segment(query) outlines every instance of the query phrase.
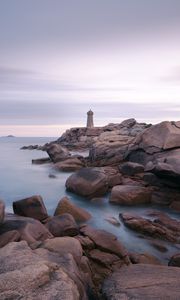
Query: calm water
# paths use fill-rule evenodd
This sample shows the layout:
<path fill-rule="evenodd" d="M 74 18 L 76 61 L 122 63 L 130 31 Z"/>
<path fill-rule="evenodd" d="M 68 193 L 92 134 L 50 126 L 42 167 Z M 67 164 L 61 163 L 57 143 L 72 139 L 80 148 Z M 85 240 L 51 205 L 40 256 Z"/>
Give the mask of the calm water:
<path fill-rule="evenodd" d="M 94 217 L 88 222 L 97 228 L 104 229 L 117 235 L 122 242 L 129 250 L 139 252 L 146 252 L 151 253 L 166 263 L 170 256 L 178 250 L 175 246 L 163 242 L 168 248 L 168 252 L 162 254 L 162 253 L 155 249 L 150 245 L 150 241 L 140 238 L 139 235 L 123 226 L 117 227 L 105 221 L 105 218 L 112 216 L 118 218 L 119 213 L 122 212 L 129 211 L 136 212 L 142 216 L 150 207 L 125 207 L 115 206 L 108 203 L 108 196 L 104 197 L 101 203 L 93 203 L 88 200 L 65 191 L 65 182 L 67 178 L 71 173 L 65 173 L 61 172 L 55 173 L 50 164 L 38 165 L 32 165 L 31 160 L 36 158 L 47 157 L 46 152 L 34 150 L 20 150 L 21 147 L 25 145 L 35 144 L 42 145 L 56 138 L 0 138 L 0 198 L 5 200 L 6 206 L 6 211 L 12 212 L 12 202 L 33 195 L 38 194 L 42 196 L 49 213 L 52 215 L 58 202 L 64 195 L 68 195 L 73 202 L 89 211 Z M 49 178 L 49 174 L 55 174 L 57 178 Z M 169 214 L 174 217 L 178 218 L 177 214 L 172 212 Z"/>

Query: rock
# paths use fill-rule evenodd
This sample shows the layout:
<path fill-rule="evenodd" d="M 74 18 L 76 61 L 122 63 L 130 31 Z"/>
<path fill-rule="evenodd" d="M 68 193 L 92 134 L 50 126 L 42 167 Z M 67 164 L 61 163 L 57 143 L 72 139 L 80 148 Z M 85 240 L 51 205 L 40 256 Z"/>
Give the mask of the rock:
<path fill-rule="evenodd" d="M 76 223 L 72 215 L 68 213 L 63 213 L 65 214 L 60 214 L 62 215 L 52 217 L 45 225 L 47 229 L 51 232 L 53 236 L 57 237 L 66 236 L 74 236 L 78 234 L 78 228 Z"/>
<path fill-rule="evenodd" d="M 86 292 L 87 288 L 84 275 L 78 268 L 71 255 L 60 256 L 57 254 L 44 249 L 38 249 L 34 251 L 30 249 L 25 241 L 22 241 L 17 243 L 11 243 L 0 249 L 0 299 L 26 299 L 39 300 L 43 299 L 52 300 L 58 299 L 69 300 L 88 300 L 88 295 Z"/>
<path fill-rule="evenodd" d="M 64 214 L 65 213 L 71 214 L 77 222 L 83 222 L 88 220 L 92 217 L 91 214 L 84 209 L 75 205 L 75 204 L 70 201 L 68 197 L 63 197 L 59 202 L 56 209 L 54 214 L 55 216 Z"/>
<path fill-rule="evenodd" d="M 163 242 L 157 241 L 151 241 L 150 244 L 156 249 L 161 252 L 167 252 L 168 251 L 167 247 L 163 244 L 161 243 Z"/>
<path fill-rule="evenodd" d="M 63 147 L 60 145 L 56 143 L 51 143 L 47 148 L 47 152 L 51 160 L 55 163 L 68 159 L 71 155 L 69 151 L 64 147 Z"/>
<path fill-rule="evenodd" d="M 108 141 L 104 141 L 98 140 L 90 149 L 89 153 L 89 157 L 91 165 L 96 166 L 110 166 L 117 165 L 121 162 L 122 162 L 124 158 L 124 154 L 128 149 L 128 145 L 132 143 L 134 139 L 134 137 L 119 135 L 117 132 L 118 140 L 114 141 L 115 137 L 116 136 L 110 136 L 110 140 Z"/>
<path fill-rule="evenodd" d="M 95 229 L 87 225 L 84 225 L 80 227 L 80 231 L 84 236 L 88 236 L 94 243 L 98 249 L 103 251 L 117 255 L 119 257 L 124 260 L 125 263 L 129 263 L 128 255 L 126 250 L 120 242 L 118 241 L 116 236 L 110 233 L 103 230 L 101 230 Z"/>
<path fill-rule="evenodd" d="M 117 185 L 122 184 L 122 176 L 119 172 L 118 168 L 114 167 L 106 166 L 101 168 L 105 173 L 107 177 L 107 180 L 109 188 L 113 188 L 112 187 Z"/>
<path fill-rule="evenodd" d="M 156 299 L 168 299 L 175 300 L 179 298 L 180 288 L 180 269 L 166 266 L 160 266 L 144 264 L 134 264 L 136 265 L 124 266 L 116 271 L 106 279 L 103 285 L 102 289 L 104 298 L 108 300 L 127 299 L 149 300 Z"/>
<path fill-rule="evenodd" d="M 14 235 L 16 236 L 15 232 L 12 235 L 12 231 L 17 231 L 20 235 L 20 240 L 25 240 L 29 244 L 33 243 L 37 241 L 42 241 L 53 237 L 46 227 L 37 220 L 31 218 L 23 217 L 11 214 L 6 214 L 4 222 L 0 227 L 0 237 L 5 237 L 6 240 Z M 7 234 L 4 236 L 1 236 L 3 235 L 1 234 Z"/>
<path fill-rule="evenodd" d="M 32 164 L 39 164 L 37 165 L 41 164 L 44 164 L 52 162 L 51 161 L 51 159 L 47 157 L 43 158 L 35 159 L 32 160 Z"/>
<path fill-rule="evenodd" d="M 173 255 L 170 260 L 168 264 L 170 266 L 176 267 L 180 267 L 180 253 L 176 253 L 178 254 Z"/>
<path fill-rule="evenodd" d="M 151 255 L 148 253 L 143 253 L 139 254 L 135 253 L 132 253 L 128 256 L 130 256 L 130 259 L 133 264 L 146 264 L 161 265 L 161 263 L 155 256 Z"/>
<path fill-rule="evenodd" d="M 161 150 L 166 150 L 180 147 L 180 122 L 171 122 L 165 121 L 158 124 L 154 125 L 149 128 L 148 128 L 139 135 L 137 137 L 134 143 L 133 149 L 142 149 L 147 153 L 151 154 L 157 152 Z"/>
<path fill-rule="evenodd" d="M 136 137 L 135 141 L 129 146 L 128 150 L 125 154 L 125 158 L 130 161 L 141 163 L 145 166 L 145 171 L 150 172 L 155 174 L 162 179 L 161 182 L 162 184 L 163 180 L 165 185 L 176 187 L 179 188 L 180 178 L 180 167 L 179 169 L 180 161 L 180 122 L 168 122 L 166 121 L 153 126 L 152 126 L 146 130 Z"/>
<path fill-rule="evenodd" d="M 57 162 L 54 166 L 55 169 L 59 171 L 72 172 L 76 171 L 84 167 L 85 167 L 85 163 L 81 160 L 76 157 L 72 158 L 69 158 L 61 162 Z"/>
<path fill-rule="evenodd" d="M 38 195 L 36 195 L 31 197 L 17 201 L 13 202 L 13 207 L 14 213 L 21 216 L 33 218 L 41 221 L 47 218 L 48 216 L 46 208 L 43 201 L 42 197 Z"/>
<path fill-rule="evenodd" d="M 138 204 L 149 203 L 151 200 L 151 190 L 147 188 L 138 186 L 128 185 L 123 186 L 119 185 L 114 187 L 113 187 L 111 192 L 110 201 L 112 203 L 114 203 L 122 205 L 134 205 Z"/>
<path fill-rule="evenodd" d="M 83 254 L 82 249 L 80 242 L 76 239 L 72 237 L 57 237 L 52 239 L 47 239 L 46 242 L 45 240 L 41 246 L 41 247 L 49 250 L 50 251 L 58 253 L 59 255 L 63 255 L 69 253 L 73 256 L 77 263 L 80 263 L 81 258 Z"/>
<path fill-rule="evenodd" d="M 115 226 L 120 226 L 121 225 L 118 219 L 114 217 L 109 217 L 105 218 L 105 220 Z"/>
<path fill-rule="evenodd" d="M 113 268 L 113 266 L 116 266 L 117 268 L 121 267 L 124 263 L 117 255 L 101 251 L 97 249 L 94 249 L 90 251 L 88 255 L 91 260 L 93 260 L 98 263 L 106 267 L 107 268 Z"/>
<path fill-rule="evenodd" d="M 170 208 L 176 211 L 180 212 L 180 201 L 172 201 L 171 206 L 170 204 Z"/>
<path fill-rule="evenodd" d="M 12 231 L 8 231 L 0 235 L 0 248 L 5 246 L 7 244 L 11 242 L 15 242 L 19 241 L 21 237 L 20 233 L 16 230 L 10 230 Z"/>
<path fill-rule="evenodd" d="M 5 210 L 5 205 L 3 201 L 1 199 L 0 202 L 0 225 L 4 222 Z"/>
<path fill-rule="evenodd" d="M 68 178 L 66 182 L 66 189 L 77 194 L 83 196 L 91 198 L 104 195 L 108 190 L 108 186 L 107 177 L 104 172 L 100 169 L 96 168 L 83 168 L 73 174 Z"/>
<path fill-rule="evenodd" d="M 95 248 L 95 245 L 93 241 L 87 236 L 77 235 L 75 238 L 80 242 L 83 249 L 86 250 L 91 250 Z"/>
<path fill-rule="evenodd" d="M 143 173 L 144 171 L 144 166 L 142 164 L 131 162 L 127 162 L 123 163 L 123 164 L 119 166 L 120 172 L 127 175 L 132 176 L 138 173 Z"/>
<path fill-rule="evenodd" d="M 180 222 L 175 220 L 168 217 L 163 217 L 157 216 L 154 221 L 144 218 L 141 217 L 137 215 L 128 213 L 124 213 L 119 215 L 122 219 L 125 225 L 131 229 L 144 234 L 150 236 L 154 238 L 161 239 L 174 243 L 179 243 L 180 241 L 180 235 L 179 226 Z"/>

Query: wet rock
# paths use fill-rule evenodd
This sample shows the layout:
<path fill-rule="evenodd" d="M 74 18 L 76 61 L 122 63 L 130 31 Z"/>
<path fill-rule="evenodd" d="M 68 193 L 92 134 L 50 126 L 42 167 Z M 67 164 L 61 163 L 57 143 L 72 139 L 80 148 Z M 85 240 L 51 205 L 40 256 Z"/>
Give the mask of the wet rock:
<path fill-rule="evenodd" d="M 0 202 L 0 225 L 4 222 L 5 210 L 5 205 L 3 201 L 1 199 Z"/>
<path fill-rule="evenodd" d="M 91 214 L 84 209 L 80 207 L 79 207 L 70 201 L 68 197 L 63 197 L 59 202 L 56 209 L 54 214 L 55 216 L 60 215 L 66 213 L 68 213 L 72 215 L 77 222 L 83 222 L 88 220 L 92 217 Z"/>
<path fill-rule="evenodd" d="M 52 217 L 45 225 L 47 229 L 51 232 L 53 236 L 57 237 L 66 236 L 74 236 L 78 234 L 78 228 L 76 223 L 72 215 L 68 213 L 63 213 L 65 214 L 60 214 L 62 215 Z"/>
<path fill-rule="evenodd" d="M 49 163 L 51 162 L 51 159 L 47 157 L 43 158 L 35 159 L 32 160 L 32 164 L 38 164 L 36 165 Z"/>
<path fill-rule="evenodd" d="M 48 216 L 46 208 L 43 201 L 42 197 L 38 195 L 37 195 L 17 201 L 13 202 L 13 207 L 14 213 L 21 216 L 33 218 L 41 221 L 47 218 Z"/>
<path fill-rule="evenodd" d="M 108 190 L 108 186 L 107 177 L 105 173 L 100 169 L 96 168 L 83 168 L 73 174 L 68 178 L 66 182 L 66 189 L 77 194 L 83 196 L 91 198 L 104 195 Z"/>
<path fill-rule="evenodd" d="M 166 266 L 160 266 L 144 264 L 135 264 L 128 267 L 124 266 L 115 272 L 106 279 L 103 285 L 103 295 L 106 300 L 127 299 L 150 300 L 155 299 L 168 299 L 175 300 L 179 298 L 180 288 L 180 272 L 179 268 L 175 268 Z"/>
<path fill-rule="evenodd" d="M 123 259 L 125 263 L 129 263 L 128 255 L 126 250 L 122 244 L 118 241 L 116 236 L 110 233 L 103 230 L 101 230 L 95 229 L 87 225 L 84 225 L 80 227 L 80 233 L 85 236 L 88 236 L 94 243 L 98 249 L 106 252 L 114 254 Z"/>
<path fill-rule="evenodd" d="M 173 255 L 170 260 L 168 264 L 169 266 L 180 267 L 180 253 L 176 253 L 178 254 Z"/>
<path fill-rule="evenodd" d="M 162 243 L 161 241 L 151 241 L 150 244 L 156 249 L 161 252 L 163 252 L 163 253 L 168 251 L 167 247 L 163 244 Z"/>
<path fill-rule="evenodd" d="M 120 226 L 121 225 L 118 219 L 114 217 L 109 217 L 105 218 L 106 221 L 115 226 Z"/>
<path fill-rule="evenodd" d="M 136 174 L 144 172 L 144 166 L 141 164 L 133 162 L 126 162 L 122 164 L 119 167 L 119 169 L 122 174 L 126 174 L 127 175 L 132 176 Z"/>
<path fill-rule="evenodd" d="M 114 187 L 113 187 L 111 192 L 110 201 L 112 203 L 114 203 L 122 205 L 134 205 L 138 204 L 149 203 L 151 200 L 151 190 L 147 188 L 138 186 L 126 185 L 119 185 Z"/>
<path fill-rule="evenodd" d="M 146 264 L 161 265 L 161 263 L 155 256 L 151 255 L 148 253 L 143 253 L 139 254 L 137 253 L 132 253 L 128 256 L 130 256 L 130 259 L 133 264 Z"/>
<path fill-rule="evenodd" d="M 172 202 L 170 206 L 171 209 L 176 211 L 180 212 L 180 201 L 172 201 Z M 179 199 L 180 199 L 180 198 L 179 197 Z"/>
<path fill-rule="evenodd" d="M 154 238 L 166 240 L 173 243 L 179 243 L 180 241 L 180 235 L 179 226 L 180 222 L 175 220 L 168 217 L 167 218 L 163 217 L 157 216 L 153 221 L 145 218 L 143 218 L 137 215 L 128 213 L 124 213 L 119 215 L 122 219 L 125 225 L 131 229 L 144 234 L 150 236 Z"/>
<path fill-rule="evenodd" d="M 47 239 L 46 242 L 45 240 L 41 246 L 41 247 L 49 250 L 50 251 L 58 253 L 59 255 L 63 255 L 69 253 L 73 256 L 77 263 L 80 263 L 81 258 L 83 254 L 82 249 L 80 242 L 76 239 L 72 237 L 57 237 L 52 239 Z"/>
<path fill-rule="evenodd" d="M 44 225 L 37 220 L 31 218 L 23 217 L 11 214 L 6 214 L 4 222 L 0 227 L 0 238 L 2 234 L 9 234 L 4 236 L 7 240 L 9 236 L 10 238 L 11 236 L 11 231 L 17 231 L 20 235 L 20 240 L 25 240 L 29 244 L 31 244 L 37 241 L 42 241 L 53 237 L 52 235 Z"/>
<path fill-rule="evenodd" d="M 60 145 L 56 143 L 51 143 L 47 148 L 47 150 L 46 150 L 51 160 L 55 163 L 68 159 L 71 155 L 69 151 L 64 147 L 63 147 Z"/>

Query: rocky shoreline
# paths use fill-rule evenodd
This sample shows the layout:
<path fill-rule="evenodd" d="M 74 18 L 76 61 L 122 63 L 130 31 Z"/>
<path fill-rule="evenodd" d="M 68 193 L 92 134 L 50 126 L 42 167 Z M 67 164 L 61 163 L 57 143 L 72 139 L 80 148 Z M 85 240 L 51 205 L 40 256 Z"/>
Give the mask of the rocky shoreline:
<path fill-rule="evenodd" d="M 122 299 L 178 299 L 180 292 L 180 219 L 172 219 L 169 215 L 153 209 L 143 216 L 132 213 L 121 213 L 118 220 L 112 217 L 107 220 L 116 226 L 122 224 L 145 239 L 149 239 L 153 246 L 161 252 L 166 252 L 166 242 L 174 246 L 177 250 L 166 266 L 150 253 L 137 253 L 135 244 L 133 252 L 128 251 L 116 236 L 103 230 L 96 229 L 88 224 L 88 220 L 92 217 L 88 212 L 72 203 L 67 197 L 62 198 L 55 209 L 54 216 L 49 216 L 41 196 L 32 197 L 14 202 L 13 206 L 14 214 L 5 214 L 5 206 L 2 200 L 0 204 L 0 256 L 1 262 L 0 299 L 103 299 L 109 300 Z M 34 160 L 33 163 L 51 163 L 56 172 L 69 171 L 74 172 L 67 180 L 65 184 L 67 190 L 83 197 L 90 203 L 109 193 L 109 202 L 117 206 L 117 211 L 121 206 L 155 205 L 160 205 L 178 213 L 180 209 L 180 122 L 164 122 L 154 125 L 138 123 L 133 119 L 128 119 L 119 124 L 110 124 L 104 127 L 86 128 L 74 128 L 67 131 L 56 141 L 40 147 L 38 145 L 26 147 L 24 149 L 36 149 L 47 151 L 49 158 Z M 79 154 L 71 154 L 70 150 L 83 151 L 89 149 L 89 155 L 85 157 Z"/>

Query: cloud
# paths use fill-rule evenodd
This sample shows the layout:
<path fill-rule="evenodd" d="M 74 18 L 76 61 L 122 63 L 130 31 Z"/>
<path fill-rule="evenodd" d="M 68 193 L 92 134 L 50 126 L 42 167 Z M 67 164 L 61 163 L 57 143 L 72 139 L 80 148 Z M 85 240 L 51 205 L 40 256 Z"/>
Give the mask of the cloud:
<path fill-rule="evenodd" d="M 177 84 L 175 83 L 180 83 L 180 66 L 178 66 L 171 68 L 170 72 L 168 73 L 170 74 L 164 75 L 166 76 L 161 77 L 161 81 L 167 83 L 172 83 L 170 84 L 174 83 Z"/>

